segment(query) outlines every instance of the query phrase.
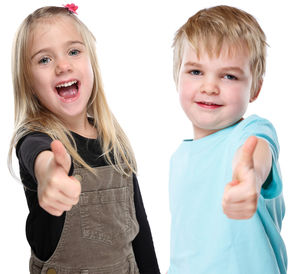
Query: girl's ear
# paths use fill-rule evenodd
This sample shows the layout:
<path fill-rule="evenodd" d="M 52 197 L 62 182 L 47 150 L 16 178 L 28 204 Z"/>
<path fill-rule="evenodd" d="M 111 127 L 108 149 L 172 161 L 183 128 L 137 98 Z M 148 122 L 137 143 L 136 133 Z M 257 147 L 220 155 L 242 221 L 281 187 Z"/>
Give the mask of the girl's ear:
<path fill-rule="evenodd" d="M 256 100 L 260 93 L 262 87 L 263 81 L 263 79 L 261 79 L 260 81 L 259 79 L 258 85 L 256 91 L 252 97 L 250 99 L 250 103 L 251 103 Z"/>

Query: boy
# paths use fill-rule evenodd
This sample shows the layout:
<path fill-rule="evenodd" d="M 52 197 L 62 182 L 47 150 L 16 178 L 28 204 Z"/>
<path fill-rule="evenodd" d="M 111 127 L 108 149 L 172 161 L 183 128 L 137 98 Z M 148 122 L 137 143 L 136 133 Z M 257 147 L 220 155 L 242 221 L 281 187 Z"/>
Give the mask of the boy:
<path fill-rule="evenodd" d="M 257 98 L 261 88 L 265 69 L 266 43 L 264 34 L 256 20 L 250 15 L 238 9 L 226 6 L 218 6 L 208 9 L 201 10 L 189 19 L 177 32 L 174 41 L 174 77 L 179 95 L 181 105 L 193 126 L 194 140 L 184 140 L 171 158 L 170 167 L 170 207 L 172 219 L 171 228 L 171 256 L 169 274 L 243 274 L 263 274 L 286 273 L 287 261 L 285 246 L 280 235 L 281 225 L 285 209 L 282 194 L 282 185 L 278 159 L 279 146 L 275 130 L 269 121 L 253 115 L 245 119 L 243 117 L 249 103 Z"/>

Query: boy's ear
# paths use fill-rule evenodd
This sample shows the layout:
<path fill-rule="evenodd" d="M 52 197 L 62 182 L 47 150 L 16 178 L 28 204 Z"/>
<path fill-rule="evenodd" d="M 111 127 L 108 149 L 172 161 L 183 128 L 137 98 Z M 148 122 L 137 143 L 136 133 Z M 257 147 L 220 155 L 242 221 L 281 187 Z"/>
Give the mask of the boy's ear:
<path fill-rule="evenodd" d="M 262 87 L 263 81 L 263 79 L 261 79 L 260 81 L 259 79 L 258 85 L 256 91 L 252 97 L 250 99 L 250 103 L 251 103 L 256 100 L 260 93 Z"/>

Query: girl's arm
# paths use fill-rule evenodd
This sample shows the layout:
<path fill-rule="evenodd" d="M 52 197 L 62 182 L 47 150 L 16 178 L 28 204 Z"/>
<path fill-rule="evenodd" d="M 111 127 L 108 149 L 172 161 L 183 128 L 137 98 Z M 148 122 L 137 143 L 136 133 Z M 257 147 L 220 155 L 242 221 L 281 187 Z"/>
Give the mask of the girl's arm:
<path fill-rule="evenodd" d="M 135 256 L 138 267 L 141 274 L 160 274 L 152 238 L 150 227 L 148 222 L 147 217 L 143 203 L 136 175 L 133 175 L 134 195 L 134 201 L 136 213 L 136 217 L 139 224 L 140 229 L 138 234 L 132 243 Z"/>
<path fill-rule="evenodd" d="M 224 213 L 231 219 L 249 219 L 255 214 L 257 207 L 258 199 L 261 189 L 269 174 L 272 166 L 272 155 L 268 143 L 263 139 L 251 136 L 246 141 L 242 147 L 237 151 L 233 164 L 233 174 L 232 181 L 226 185 L 223 197 L 223 202 L 222 204 Z"/>

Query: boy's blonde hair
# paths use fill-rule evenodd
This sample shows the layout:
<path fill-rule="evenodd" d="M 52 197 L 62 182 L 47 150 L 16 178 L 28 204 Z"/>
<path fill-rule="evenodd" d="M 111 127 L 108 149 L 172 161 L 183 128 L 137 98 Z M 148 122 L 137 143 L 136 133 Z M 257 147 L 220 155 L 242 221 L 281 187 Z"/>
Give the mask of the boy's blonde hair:
<path fill-rule="evenodd" d="M 210 56 L 214 55 L 219 56 L 223 46 L 227 45 L 230 50 L 235 50 L 241 48 L 247 47 L 250 57 L 250 67 L 253 79 L 251 90 L 251 98 L 256 97 L 256 93 L 259 89 L 265 72 L 266 60 L 266 38 L 264 33 L 255 18 L 251 15 L 237 8 L 226 6 L 218 6 L 201 10 L 191 17 L 188 20 L 176 33 L 173 44 L 174 49 L 173 62 L 173 77 L 177 86 L 179 73 L 182 62 L 185 42 L 189 42 L 197 52 L 199 57 L 201 48 L 207 51 Z"/>
<path fill-rule="evenodd" d="M 15 108 L 15 131 L 11 143 L 9 154 L 9 167 L 12 172 L 12 152 L 13 148 L 21 138 L 33 131 L 43 132 L 49 135 L 53 139 L 57 139 L 62 142 L 73 159 L 76 163 L 85 167 L 92 171 L 94 170 L 84 162 L 77 152 L 74 140 L 70 132 L 57 117 L 41 104 L 32 90 L 30 70 L 29 44 L 30 32 L 33 31 L 34 27 L 45 19 L 50 20 L 59 16 L 65 16 L 72 18 L 79 32 L 88 51 L 94 76 L 94 82 L 92 91 L 87 108 L 88 116 L 92 118 L 93 125 L 97 130 L 104 157 L 111 164 L 120 172 L 128 175 L 132 172 L 136 172 L 136 165 L 135 158 L 128 139 L 110 110 L 105 97 L 96 54 L 95 39 L 93 35 L 83 23 L 73 13 L 69 12 L 67 8 L 50 6 L 41 8 L 35 11 L 26 18 L 21 25 L 16 35 L 13 48 L 12 61 L 12 68 Z"/>

